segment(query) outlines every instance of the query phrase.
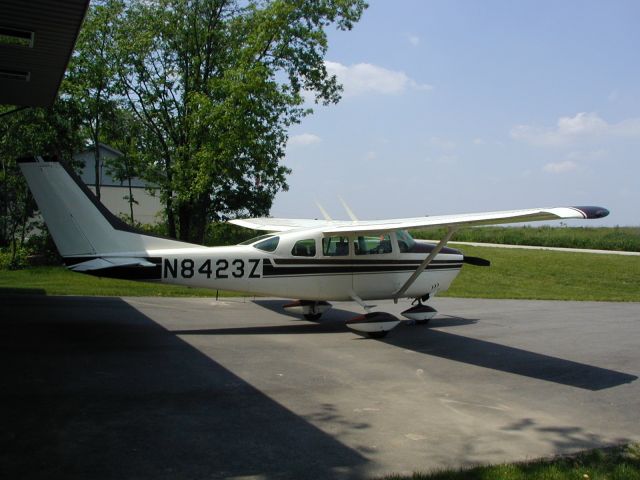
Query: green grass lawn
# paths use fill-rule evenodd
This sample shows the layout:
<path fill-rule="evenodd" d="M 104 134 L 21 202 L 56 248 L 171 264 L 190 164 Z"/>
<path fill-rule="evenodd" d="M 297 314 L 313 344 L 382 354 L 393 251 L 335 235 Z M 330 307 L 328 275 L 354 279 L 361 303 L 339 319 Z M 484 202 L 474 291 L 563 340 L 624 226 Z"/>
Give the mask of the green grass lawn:
<path fill-rule="evenodd" d="M 593 450 L 576 455 L 547 460 L 539 460 L 528 462 L 509 464 L 485 466 L 462 470 L 451 470 L 426 474 L 416 473 L 411 476 L 392 475 L 384 477 L 385 480 L 518 480 L 533 479 L 556 480 L 640 480 L 640 446 L 633 444 L 607 449 Z"/>
<path fill-rule="evenodd" d="M 491 261 L 491 267 L 477 267 L 466 265 L 448 292 L 441 296 L 479 298 L 508 298 L 521 299 L 623 301 L 636 302 L 640 301 L 640 257 L 617 255 L 604 255 L 587 253 L 561 252 L 463 246 L 462 250 L 465 254 L 485 258 Z"/>
<path fill-rule="evenodd" d="M 215 297 L 215 290 L 158 284 L 150 282 L 141 282 L 94 277 L 89 275 L 72 272 L 63 267 L 32 267 L 27 269 L 11 271 L 0 269 L 0 294 L 15 293 L 58 295 L 117 296 L 152 296 L 175 297 Z M 220 295 L 243 295 L 220 291 Z"/>
<path fill-rule="evenodd" d="M 466 254 L 486 258 L 492 261 L 492 267 L 477 267 L 466 265 L 450 290 L 442 295 L 456 297 L 565 300 L 627 301 L 640 301 L 640 257 L 480 247 L 465 246 L 463 250 Z M 0 271 L 0 293 L 38 293 L 52 295 L 131 296 L 215 296 L 216 291 L 150 283 L 98 278 L 69 271 L 61 267 L 35 267 L 16 271 Z M 220 295 L 243 295 L 221 291 Z"/>
<path fill-rule="evenodd" d="M 455 297 L 566 300 L 619 301 L 640 301 L 640 257 L 630 256 L 548 251 L 462 246 L 463 252 L 468 255 L 482 257 L 492 261 L 491 267 L 465 266 L 449 291 L 440 295 Z"/>

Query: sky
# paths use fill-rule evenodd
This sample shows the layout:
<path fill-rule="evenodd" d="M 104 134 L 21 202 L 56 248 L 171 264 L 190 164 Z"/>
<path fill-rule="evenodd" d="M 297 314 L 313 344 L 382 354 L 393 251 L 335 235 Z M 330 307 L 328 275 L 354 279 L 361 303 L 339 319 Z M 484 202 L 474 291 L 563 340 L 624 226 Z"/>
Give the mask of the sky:
<path fill-rule="evenodd" d="M 329 50 L 326 57 L 327 68 L 345 86 L 341 103 L 327 107 L 313 105 L 314 113 L 292 128 L 284 164 L 292 169 L 288 191 L 277 194 L 271 213 L 273 217 L 322 218 L 316 203 L 320 203 L 335 220 L 348 218 L 338 198 L 342 197 L 361 220 L 541 207 L 599 204 L 612 212 L 606 219 L 591 221 L 569 221 L 570 226 L 640 225 L 640 1 L 457 0 L 369 0 L 370 5 L 352 31 L 329 30 Z"/>

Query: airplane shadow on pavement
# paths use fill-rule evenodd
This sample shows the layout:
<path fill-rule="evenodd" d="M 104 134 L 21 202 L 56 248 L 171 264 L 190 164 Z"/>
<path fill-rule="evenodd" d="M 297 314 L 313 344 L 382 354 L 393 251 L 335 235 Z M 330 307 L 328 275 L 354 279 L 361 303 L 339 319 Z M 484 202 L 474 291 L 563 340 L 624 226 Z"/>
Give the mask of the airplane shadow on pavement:
<path fill-rule="evenodd" d="M 59 478 L 72 479 L 151 478 L 155 479 L 252 477 L 263 478 L 361 478 L 369 461 L 362 455 L 293 413 L 119 298 L 24 296 L 3 296 L 0 305 L 0 478 Z"/>
<path fill-rule="evenodd" d="M 638 376 L 504 345 L 435 329 L 450 326 L 472 325 L 478 320 L 439 315 L 426 326 L 416 325 L 401 325 L 395 329 L 384 339 L 374 340 L 424 354 L 491 369 L 593 391 L 607 389 L 637 380 Z M 334 308 L 329 311 L 317 325 L 307 322 L 295 325 L 240 328 L 213 330 L 209 330 L 210 334 L 311 333 L 317 328 L 318 333 L 336 333 L 348 330 L 344 322 L 354 316 L 354 312 Z M 277 312 L 283 312 L 282 307 L 286 302 L 279 300 L 255 300 L 254 303 Z M 284 314 L 300 319 L 298 315 Z"/>

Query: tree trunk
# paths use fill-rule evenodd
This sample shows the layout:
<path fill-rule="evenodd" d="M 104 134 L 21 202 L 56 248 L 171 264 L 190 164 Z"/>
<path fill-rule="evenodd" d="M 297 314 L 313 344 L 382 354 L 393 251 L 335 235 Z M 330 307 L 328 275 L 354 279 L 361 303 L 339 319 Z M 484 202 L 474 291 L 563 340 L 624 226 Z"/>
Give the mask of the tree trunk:
<path fill-rule="evenodd" d="M 95 190 L 97 199 L 100 200 L 101 196 L 100 190 L 101 178 L 100 172 L 101 168 L 100 148 L 98 142 L 97 136 L 94 136 L 94 154 L 95 170 L 94 168 L 95 176 Z"/>
<path fill-rule="evenodd" d="M 172 192 L 169 192 L 169 196 L 167 198 L 165 205 L 166 212 L 167 216 L 168 236 L 172 238 L 177 238 L 177 231 L 176 227 L 175 214 L 173 210 L 173 205 Z"/>
<path fill-rule="evenodd" d="M 197 206 L 198 210 L 197 219 L 197 223 L 194 227 L 194 232 L 196 236 L 196 243 L 203 245 L 205 242 L 207 228 L 208 222 L 208 214 L 211 201 L 208 195 L 202 195 L 198 200 L 198 204 Z"/>
<path fill-rule="evenodd" d="M 193 210 L 190 202 L 182 202 L 178 207 L 179 235 L 179 240 L 187 242 L 191 242 L 192 238 L 191 223 Z"/>
<path fill-rule="evenodd" d="M 129 198 L 130 214 L 131 224 L 134 225 L 134 217 L 133 206 L 134 200 L 132 192 L 132 188 L 131 177 L 132 176 L 128 175 L 128 182 Z"/>

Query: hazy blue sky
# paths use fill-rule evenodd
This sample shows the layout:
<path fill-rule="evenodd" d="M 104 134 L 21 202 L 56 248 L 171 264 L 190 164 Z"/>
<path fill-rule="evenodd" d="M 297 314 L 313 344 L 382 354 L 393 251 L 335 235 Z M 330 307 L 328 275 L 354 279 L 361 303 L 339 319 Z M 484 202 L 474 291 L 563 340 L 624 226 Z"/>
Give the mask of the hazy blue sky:
<path fill-rule="evenodd" d="M 289 217 L 318 217 L 317 200 L 336 218 L 347 218 L 338 200 L 340 194 L 361 219 L 366 219 L 565 205 L 600 205 L 611 209 L 611 216 L 601 221 L 575 223 L 582 225 L 640 225 L 640 1 L 482 1 L 370 0 L 370 6 L 352 32 L 331 32 L 327 66 L 346 86 L 342 101 L 336 106 L 315 108 L 315 113 L 292 130 L 285 163 L 294 170 L 289 179 L 290 191 L 278 194 L 271 215 Z"/>

